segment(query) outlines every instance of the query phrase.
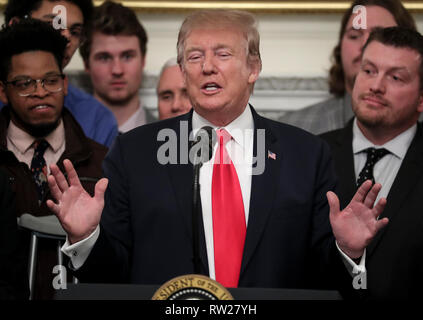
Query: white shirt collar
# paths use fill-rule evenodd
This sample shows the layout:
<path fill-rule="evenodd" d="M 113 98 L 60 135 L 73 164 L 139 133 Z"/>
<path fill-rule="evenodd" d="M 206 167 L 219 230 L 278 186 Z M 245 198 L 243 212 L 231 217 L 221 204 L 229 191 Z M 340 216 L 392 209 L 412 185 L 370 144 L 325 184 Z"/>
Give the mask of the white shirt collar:
<path fill-rule="evenodd" d="M 417 128 L 417 124 L 414 125 L 394 138 L 383 145 L 379 146 L 376 146 L 365 137 L 359 128 L 357 124 L 357 120 L 355 117 L 353 124 L 353 153 L 356 154 L 361 152 L 370 147 L 385 148 L 398 158 L 402 159 L 404 158 L 411 143 L 415 135 Z"/>
<path fill-rule="evenodd" d="M 31 148 L 33 144 L 36 139 L 25 131 L 16 126 L 11 120 L 10 120 L 7 135 L 7 137 L 17 150 L 23 154 Z M 65 132 L 63 122 L 61 118 L 57 128 L 44 138 L 49 144 L 49 146 L 55 153 L 59 150 L 65 141 Z"/>
<path fill-rule="evenodd" d="M 218 127 L 199 115 L 194 109 L 193 113 L 192 124 L 193 132 L 194 136 L 201 127 L 207 126 L 211 126 L 214 130 L 218 129 L 223 128 L 231 135 L 235 142 L 239 144 L 241 147 L 245 148 L 245 144 L 246 142 L 244 138 L 246 130 L 251 130 L 253 133 L 254 125 L 254 121 L 250 107 L 247 105 L 242 114 L 226 126 L 224 127 Z"/>

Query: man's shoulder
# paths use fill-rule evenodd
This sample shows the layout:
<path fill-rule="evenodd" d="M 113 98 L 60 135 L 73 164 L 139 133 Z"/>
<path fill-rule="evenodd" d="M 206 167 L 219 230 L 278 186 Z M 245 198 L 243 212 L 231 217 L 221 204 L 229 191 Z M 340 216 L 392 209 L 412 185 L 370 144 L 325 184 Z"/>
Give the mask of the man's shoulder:
<path fill-rule="evenodd" d="M 349 130 L 351 130 L 348 125 L 346 127 L 334 130 L 333 130 L 320 134 L 319 137 L 325 141 L 332 147 L 336 145 L 340 140 L 348 131 Z"/>
<path fill-rule="evenodd" d="M 289 124 L 283 123 L 262 117 L 260 117 L 265 129 L 270 130 L 270 135 L 266 133 L 266 138 L 274 139 L 275 142 L 281 146 L 281 148 L 285 153 L 296 154 L 318 155 L 328 149 L 323 140 L 319 137 L 301 128 Z"/>
<path fill-rule="evenodd" d="M 328 99 L 295 111 L 289 111 L 282 115 L 278 120 L 285 123 L 300 127 L 315 134 L 318 134 L 344 125 L 343 120 L 343 114 L 344 110 L 343 105 L 343 97 L 333 97 Z"/>
<path fill-rule="evenodd" d="M 119 136 L 120 140 L 125 143 L 138 142 L 138 143 L 142 141 L 145 142 L 159 139 L 167 137 L 178 137 L 185 133 L 189 134 L 190 118 L 188 114 L 168 119 L 145 124 L 137 127 Z"/>
<path fill-rule="evenodd" d="M 321 117 L 323 113 L 327 114 L 329 112 L 342 112 L 343 101 L 342 97 L 333 97 L 319 102 L 305 107 L 299 110 L 295 111 L 290 111 L 284 114 L 281 118 L 281 120 L 285 119 L 289 119 L 294 117 L 300 118 L 304 117 L 313 118 Z"/>
<path fill-rule="evenodd" d="M 312 140 L 316 139 L 316 136 L 308 131 L 294 125 L 287 123 L 281 122 L 266 118 L 262 117 L 261 118 L 262 120 L 271 131 L 275 134 L 282 137 L 286 137 L 290 136 L 308 140 L 310 139 Z"/>
<path fill-rule="evenodd" d="M 87 141 L 91 148 L 94 154 L 98 155 L 99 157 L 104 158 L 107 153 L 109 149 L 106 146 L 95 141 L 90 138 L 87 137 Z"/>
<path fill-rule="evenodd" d="M 86 113 L 91 111 L 92 112 L 110 115 L 113 116 L 113 113 L 100 102 L 90 94 L 89 94 L 78 88 L 70 85 L 68 87 L 68 93 L 65 98 L 65 105 L 69 110 L 74 111 L 82 111 Z"/>

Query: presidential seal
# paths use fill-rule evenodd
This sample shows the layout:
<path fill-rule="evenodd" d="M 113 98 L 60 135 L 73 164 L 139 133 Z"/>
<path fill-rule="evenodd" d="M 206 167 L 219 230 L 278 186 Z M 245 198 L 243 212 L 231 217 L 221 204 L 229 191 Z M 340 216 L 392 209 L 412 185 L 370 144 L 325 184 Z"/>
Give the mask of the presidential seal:
<path fill-rule="evenodd" d="M 228 290 L 222 285 L 208 277 L 196 274 L 190 274 L 177 277 L 170 280 L 164 284 L 157 290 L 151 300 L 234 300 L 234 299 Z"/>

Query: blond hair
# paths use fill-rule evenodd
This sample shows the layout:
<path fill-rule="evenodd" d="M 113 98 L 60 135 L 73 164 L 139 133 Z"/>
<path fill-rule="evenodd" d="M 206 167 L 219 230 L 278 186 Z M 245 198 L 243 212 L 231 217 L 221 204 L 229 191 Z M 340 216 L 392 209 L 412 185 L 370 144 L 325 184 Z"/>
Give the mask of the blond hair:
<path fill-rule="evenodd" d="M 196 29 L 226 29 L 231 30 L 236 29 L 241 31 L 247 42 L 247 56 L 248 62 L 252 62 L 259 63 L 260 69 L 261 71 L 262 65 L 259 47 L 260 45 L 260 36 L 257 27 L 257 22 L 254 16 L 247 12 L 235 10 L 230 10 L 219 9 L 215 10 L 204 10 L 195 12 L 188 16 L 183 22 L 178 35 L 177 50 L 177 61 L 182 67 L 183 63 L 185 42 L 191 32 Z"/>

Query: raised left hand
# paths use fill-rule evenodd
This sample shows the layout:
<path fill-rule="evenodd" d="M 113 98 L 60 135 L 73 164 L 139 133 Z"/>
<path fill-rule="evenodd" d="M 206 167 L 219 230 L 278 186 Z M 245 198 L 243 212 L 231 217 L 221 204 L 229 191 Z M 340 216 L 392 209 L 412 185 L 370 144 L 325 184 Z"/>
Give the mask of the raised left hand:
<path fill-rule="evenodd" d="M 328 191 L 327 196 L 330 208 L 330 222 L 337 242 L 340 249 L 348 256 L 353 259 L 361 257 L 364 252 L 364 250 L 378 232 L 390 222 L 386 217 L 379 220 L 377 218 L 382 212 L 386 204 L 386 199 L 382 197 L 374 207 L 374 203 L 377 196 L 381 189 L 381 184 L 372 185 L 371 181 L 367 179 L 359 188 L 351 201 L 345 209 L 340 211 L 339 200 L 335 193 Z"/>

